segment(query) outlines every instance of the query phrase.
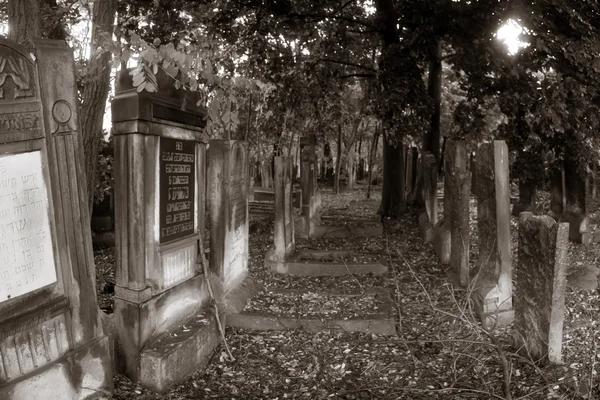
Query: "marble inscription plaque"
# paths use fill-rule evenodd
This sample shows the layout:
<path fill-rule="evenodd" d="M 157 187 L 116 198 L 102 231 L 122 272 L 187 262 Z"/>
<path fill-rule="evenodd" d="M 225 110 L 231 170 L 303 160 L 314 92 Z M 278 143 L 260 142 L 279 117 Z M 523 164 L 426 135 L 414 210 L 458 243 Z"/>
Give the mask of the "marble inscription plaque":
<path fill-rule="evenodd" d="M 196 169 L 195 142 L 161 137 L 160 144 L 160 244 L 190 235 L 194 232 L 195 202 L 195 173 Z"/>
<path fill-rule="evenodd" d="M 0 156 L 0 303 L 56 282 L 56 270 L 48 214 L 49 206 L 47 192 L 42 171 L 42 160 L 40 151 L 29 152 Z"/>

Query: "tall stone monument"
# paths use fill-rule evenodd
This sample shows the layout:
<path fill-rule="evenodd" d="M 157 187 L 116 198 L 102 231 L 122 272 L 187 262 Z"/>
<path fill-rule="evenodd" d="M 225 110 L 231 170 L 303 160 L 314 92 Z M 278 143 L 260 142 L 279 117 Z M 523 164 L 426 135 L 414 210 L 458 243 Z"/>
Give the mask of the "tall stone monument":
<path fill-rule="evenodd" d="M 103 334 L 97 302 L 86 181 L 83 164 L 73 54 L 64 42 L 40 40 L 34 42 L 33 54 L 13 42 L 0 39 L 0 400 L 56 399 L 84 399 L 108 396 L 112 388 L 112 377 L 108 338 Z"/>
<path fill-rule="evenodd" d="M 472 272 L 472 297 L 476 311 L 486 325 L 502 325 L 512 322 L 514 315 L 512 304 L 512 270 L 510 228 L 510 195 L 508 149 L 505 141 L 494 141 L 480 145 L 477 155 L 477 201 L 479 245 L 479 254 L 476 266 Z"/>
<path fill-rule="evenodd" d="M 205 363 L 218 341 L 214 318 L 204 318 L 208 297 L 205 277 L 199 264 L 199 243 L 204 237 L 204 227 L 206 160 L 205 111 L 195 106 L 196 101 L 189 92 L 175 90 L 172 79 L 162 73 L 157 76 L 159 93 L 139 92 L 133 86 L 129 71 L 122 71 L 117 78 L 117 88 L 112 110 L 115 133 L 115 192 L 117 260 L 114 323 L 117 339 L 117 366 L 133 380 L 156 391 L 163 392 Z M 188 327 L 184 334 L 176 332 L 183 326 Z M 206 326 L 198 321 L 208 321 Z"/>

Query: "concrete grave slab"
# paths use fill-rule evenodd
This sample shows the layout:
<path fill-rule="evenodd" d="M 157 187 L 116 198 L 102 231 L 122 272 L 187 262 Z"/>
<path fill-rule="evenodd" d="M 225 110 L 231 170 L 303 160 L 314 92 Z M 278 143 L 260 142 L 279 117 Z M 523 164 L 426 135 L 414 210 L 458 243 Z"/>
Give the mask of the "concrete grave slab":
<path fill-rule="evenodd" d="M 270 290 L 270 294 L 288 296 L 294 298 L 315 300 L 322 296 L 325 300 L 335 298 L 356 302 L 363 298 L 373 305 L 372 312 L 364 313 L 360 317 L 345 315 L 341 313 L 328 313 L 304 312 L 300 310 L 297 314 L 284 309 L 279 313 L 247 310 L 228 316 L 227 321 L 228 326 L 254 330 L 284 330 L 305 329 L 309 331 L 331 331 L 360 332 L 373 334 L 396 335 L 396 326 L 390 292 L 386 289 L 368 289 L 363 293 L 359 291 L 346 292 L 340 291 L 331 291 L 315 292 L 291 289 L 275 289 Z"/>

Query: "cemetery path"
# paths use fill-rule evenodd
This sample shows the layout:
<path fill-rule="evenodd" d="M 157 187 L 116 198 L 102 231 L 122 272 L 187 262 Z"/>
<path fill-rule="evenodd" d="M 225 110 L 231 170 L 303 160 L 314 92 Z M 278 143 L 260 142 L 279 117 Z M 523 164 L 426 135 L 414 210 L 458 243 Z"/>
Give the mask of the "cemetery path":
<path fill-rule="evenodd" d="M 423 243 L 419 235 L 415 213 L 411 212 L 398 222 L 386 224 L 386 232 L 382 237 L 298 241 L 298 248 L 351 249 L 361 259 L 376 259 L 389 267 L 387 275 L 377 275 L 309 278 L 279 275 L 266 271 L 263 264 L 265 253 L 272 241 L 272 222 L 255 223 L 250 239 L 250 273 L 268 288 L 300 289 L 317 291 L 331 289 L 362 292 L 372 288 L 389 289 L 397 330 L 396 335 L 340 332 L 310 332 L 304 329 L 284 331 L 255 331 L 227 328 L 227 339 L 236 361 L 229 361 L 223 346 L 218 348 L 209 365 L 164 395 L 157 395 L 134 384 L 122 376 L 116 375 L 115 399 L 400 399 L 504 399 L 505 371 L 509 374 L 512 399 L 576 398 L 572 376 L 593 386 L 596 381 L 593 374 L 596 344 L 600 342 L 600 332 L 597 328 L 600 306 L 597 290 L 568 289 L 565 323 L 565 342 L 563 350 L 567 367 L 539 369 L 525 357 L 515 354 L 511 349 L 510 329 L 493 331 L 491 337 L 480 329 L 469 312 L 464 291 L 454 290 L 447 280 L 445 270 L 436 259 L 431 245 Z M 372 212 L 378 201 L 362 202 L 364 191 L 358 190 L 335 197 L 325 192 L 324 213 L 339 217 Z M 289 312 L 291 307 L 322 310 L 323 304 L 309 301 L 297 304 L 297 299 L 286 298 L 287 302 L 251 303 L 254 308 L 284 307 Z M 360 313 L 362 305 L 343 301 L 337 302 L 329 300 L 327 311 L 333 313 Z M 574 247 L 575 261 L 583 264 L 595 262 L 597 250 Z M 110 262 L 110 251 L 105 251 L 98 254 Z M 507 372 L 499 353 L 510 363 Z M 591 398 L 600 398 L 596 389 Z M 99 289 L 104 292 L 103 283 L 99 281 Z"/>

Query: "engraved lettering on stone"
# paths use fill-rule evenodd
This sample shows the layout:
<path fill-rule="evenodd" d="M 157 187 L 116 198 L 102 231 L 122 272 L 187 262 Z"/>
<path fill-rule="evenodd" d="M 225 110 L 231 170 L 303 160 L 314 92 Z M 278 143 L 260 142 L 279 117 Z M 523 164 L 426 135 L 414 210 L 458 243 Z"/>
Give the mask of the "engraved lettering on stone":
<path fill-rule="evenodd" d="M 56 282 L 56 273 L 48 214 L 49 207 L 47 194 L 42 172 L 41 151 L 31 152 L 0 156 L 0 171 L 4 171 L 2 175 L 3 180 L 10 181 L 9 185 L 0 185 L 0 268 L 2 279 L 0 283 L 0 303 Z"/>

